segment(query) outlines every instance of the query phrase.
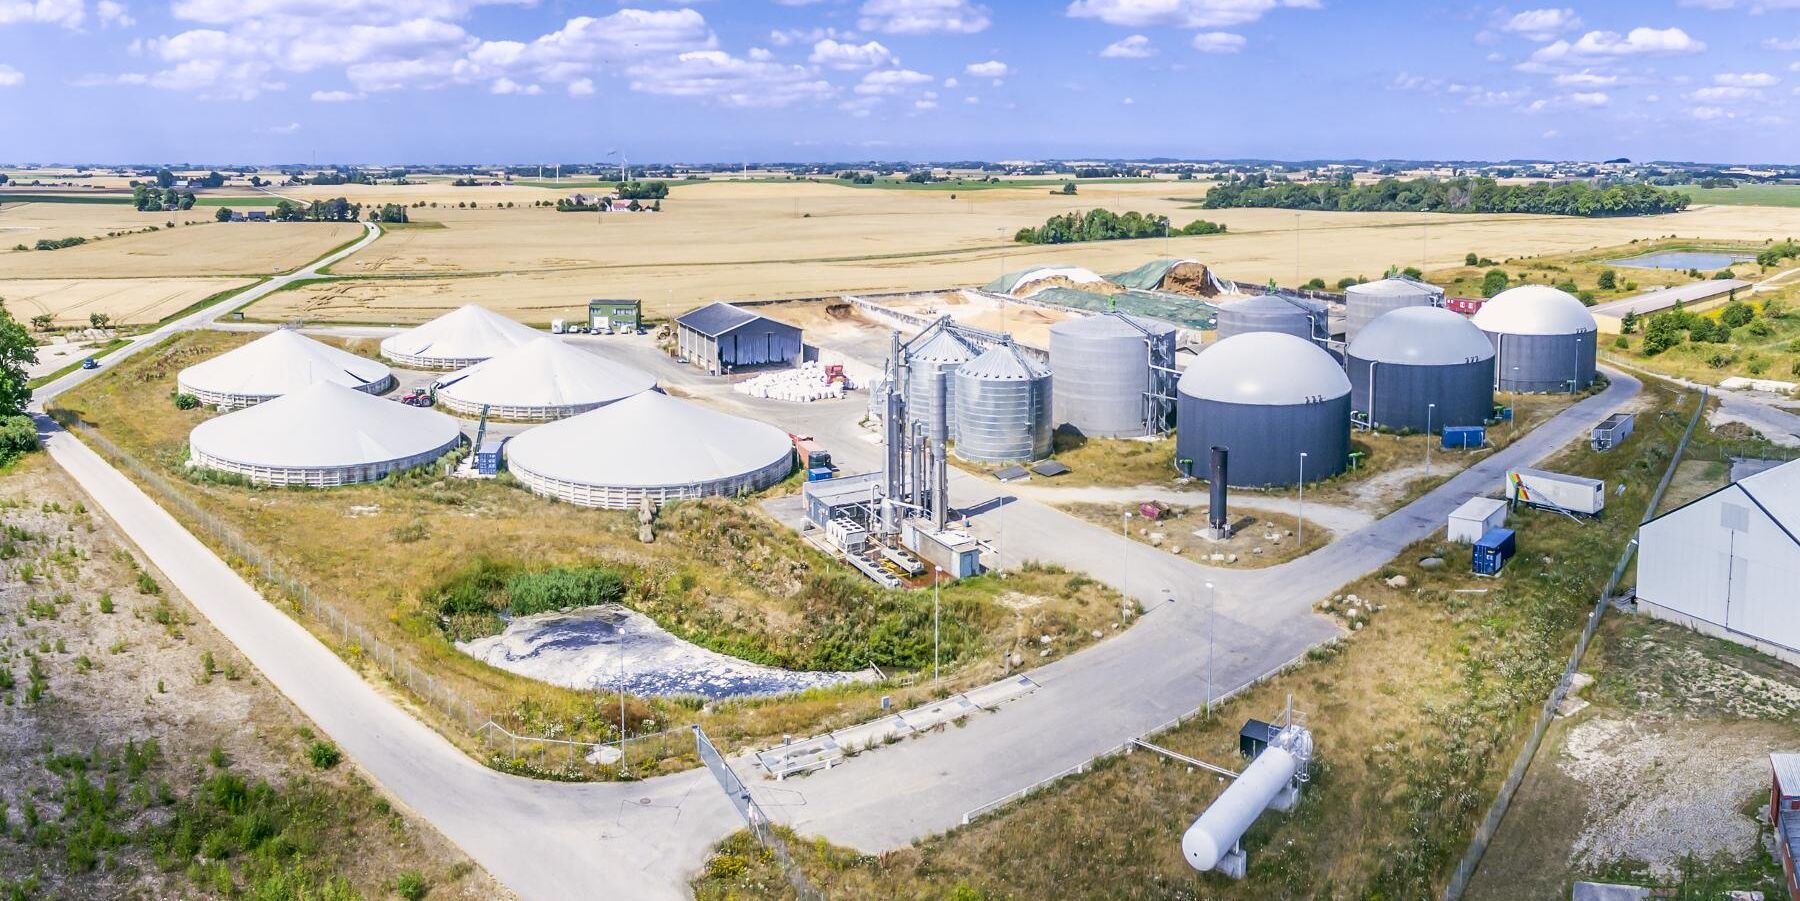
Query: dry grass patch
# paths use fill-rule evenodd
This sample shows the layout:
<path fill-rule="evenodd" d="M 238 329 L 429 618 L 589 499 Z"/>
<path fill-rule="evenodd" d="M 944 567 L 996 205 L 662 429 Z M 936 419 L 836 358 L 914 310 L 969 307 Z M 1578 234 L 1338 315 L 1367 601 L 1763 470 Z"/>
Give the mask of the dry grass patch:
<path fill-rule="evenodd" d="M 1206 565 L 1245 569 L 1272 566 L 1300 557 L 1326 546 L 1334 537 L 1330 530 L 1312 521 L 1305 526 L 1304 544 L 1297 540 L 1298 517 L 1281 513 L 1237 508 L 1232 513 L 1233 538 L 1219 542 L 1195 536 L 1208 527 L 1208 508 L 1204 506 L 1169 505 L 1163 518 L 1154 522 L 1143 520 L 1136 504 L 1071 503 L 1056 505 L 1062 510 L 1105 529 L 1118 529 L 1124 512 L 1133 514 L 1127 534 L 1133 541 L 1153 545 L 1173 554 L 1182 555 Z M 1227 555 L 1225 560 L 1208 559 L 1213 555 Z"/>
<path fill-rule="evenodd" d="M 143 225 L 158 225 L 157 232 L 129 234 L 54 251 L 0 252 L 0 279 L 43 278 L 123 279 L 228 275 L 263 275 L 295 269 L 361 234 L 363 227 L 355 223 L 222 223 L 210 221 L 169 229 L 160 227 L 170 219 L 159 213 L 148 213 Z M 208 208 L 207 220 L 217 211 Z"/>
<path fill-rule="evenodd" d="M 216 294 L 250 285 L 251 280 L 227 278 L 157 278 L 71 279 L 26 279 L 0 280 L 0 294 L 17 320 L 26 321 L 39 314 L 51 314 L 54 325 L 87 327 L 90 314 L 106 314 L 116 326 L 153 323 Z"/>

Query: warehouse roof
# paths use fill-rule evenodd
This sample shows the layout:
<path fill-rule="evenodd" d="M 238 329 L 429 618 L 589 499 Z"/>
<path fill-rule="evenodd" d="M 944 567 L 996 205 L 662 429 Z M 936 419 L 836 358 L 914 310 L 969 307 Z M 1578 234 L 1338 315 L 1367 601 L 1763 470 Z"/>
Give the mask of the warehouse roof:
<path fill-rule="evenodd" d="M 1025 380 L 1043 378 L 1050 375 L 1050 368 L 1025 355 L 1021 349 L 1011 344 L 1001 344 L 990 349 L 978 357 L 959 366 L 956 371 L 957 375 L 987 380 Z"/>
<path fill-rule="evenodd" d="M 1521 335 L 1563 335 L 1597 331 L 1597 325 L 1588 308 L 1570 293 L 1545 285 L 1522 285 L 1501 292 L 1486 302 L 1472 318 L 1475 325 L 1487 332 Z"/>
<path fill-rule="evenodd" d="M 1350 382 L 1334 358 L 1311 341 L 1281 332 L 1249 332 L 1219 340 L 1202 351 L 1184 371 L 1177 386 L 1181 393 L 1203 399 L 1229 403 L 1264 405 L 1291 405 L 1341 397 L 1351 392 Z"/>
<path fill-rule="evenodd" d="M 365 386 L 387 380 L 392 374 L 386 365 L 313 340 L 289 329 L 279 329 L 244 345 L 179 371 L 178 382 L 183 388 L 222 394 L 250 396 L 277 396 L 287 394 L 319 382 L 330 382 L 348 387 Z"/>
<path fill-rule="evenodd" d="M 657 382 L 649 373 L 570 345 L 550 336 L 543 336 L 484 361 L 448 375 L 436 382 L 437 390 L 462 403 L 520 407 L 560 407 L 610 403 L 653 388 Z"/>
<path fill-rule="evenodd" d="M 647 488 L 711 483 L 755 472 L 777 462 L 792 451 L 791 437 L 779 428 L 649 390 L 609 405 L 525 432 L 507 443 L 508 464 L 545 478 L 586 485 Z"/>
<path fill-rule="evenodd" d="M 376 464 L 419 455 L 455 442 L 461 429 L 453 418 L 434 411 L 411 407 L 328 382 L 319 383 L 271 401 L 201 423 L 189 434 L 192 447 L 210 456 L 242 465 L 277 468 L 329 468 Z"/>
<path fill-rule="evenodd" d="M 454 360 L 485 359 L 536 339 L 543 333 L 471 303 L 423 324 L 381 341 L 382 352 L 389 355 Z"/>
<path fill-rule="evenodd" d="M 1800 461 L 1790 461 L 1732 483 L 1665 512 L 1646 522 L 1645 526 L 1660 521 L 1721 492 L 1739 492 L 1767 514 L 1792 542 L 1800 545 Z"/>
<path fill-rule="evenodd" d="M 1362 328 L 1348 346 L 1349 355 L 1361 360 L 1410 365 L 1453 365 L 1495 357 L 1494 348 L 1481 329 L 1457 313 L 1439 307 L 1415 306 L 1391 310 L 1375 318 Z"/>
<path fill-rule="evenodd" d="M 691 311 L 676 319 L 681 325 L 709 337 L 716 337 L 762 317 L 732 305 L 722 302 L 715 302 Z"/>

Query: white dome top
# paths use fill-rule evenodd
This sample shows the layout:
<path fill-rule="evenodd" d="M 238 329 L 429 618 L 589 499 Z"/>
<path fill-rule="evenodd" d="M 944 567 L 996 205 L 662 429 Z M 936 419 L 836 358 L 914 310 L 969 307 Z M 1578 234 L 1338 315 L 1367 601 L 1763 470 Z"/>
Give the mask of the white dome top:
<path fill-rule="evenodd" d="M 550 479 L 582 485 L 646 488 L 712 483 L 756 472 L 792 453 L 791 437 L 779 428 L 649 390 L 577 416 L 528 430 L 508 442 L 506 453 L 510 467 Z"/>
<path fill-rule="evenodd" d="M 1484 332 L 1524 335 L 1562 335 L 1597 331 L 1597 322 L 1582 302 L 1565 291 L 1545 285 L 1523 285 L 1505 290 L 1486 302 L 1472 318 L 1472 322 Z"/>
<path fill-rule="evenodd" d="M 1287 405 L 1341 397 L 1351 392 L 1350 382 L 1334 358 L 1314 343 L 1290 334 L 1278 332 L 1252 332 L 1221 339 L 1201 352 L 1182 374 L 1177 387 L 1181 393 L 1196 398 L 1236 404 Z"/>
<path fill-rule="evenodd" d="M 486 359 L 539 338 L 544 334 L 472 303 L 418 326 L 381 341 L 381 351 L 388 356 L 422 357 L 443 360 Z"/>
<path fill-rule="evenodd" d="M 1395 309 L 1378 316 L 1362 328 L 1348 346 L 1348 354 L 1360 360 L 1413 365 L 1451 365 L 1495 357 L 1493 346 L 1482 330 L 1458 313 L 1438 307 L 1415 306 Z"/>
<path fill-rule="evenodd" d="M 1382 296 L 1442 296 L 1445 290 L 1434 285 L 1406 277 L 1391 276 L 1372 282 L 1354 284 L 1345 288 L 1347 294 Z"/>
<path fill-rule="evenodd" d="M 216 394 L 252 397 L 272 397 L 288 394 L 317 383 L 328 382 L 353 388 L 387 381 L 391 373 L 386 365 L 327 345 L 288 329 L 279 329 L 244 345 L 184 369 L 178 375 L 178 385 L 185 390 Z"/>
<path fill-rule="evenodd" d="M 291 394 L 201 423 L 189 434 L 192 448 L 214 458 L 250 466 L 296 469 L 331 468 L 375 464 L 408 458 L 447 446 L 457 440 L 461 429 L 452 417 L 430 410 L 415 408 L 330 383 L 320 383 Z"/>
<path fill-rule="evenodd" d="M 438 392 L 464 404 L 522 407 L 567 407 L 610 403 L 653 388 L 656 384 L 654 377 L 644 371 L 574 347 L 550 336 L 543 336 L 436 381 Z"/>

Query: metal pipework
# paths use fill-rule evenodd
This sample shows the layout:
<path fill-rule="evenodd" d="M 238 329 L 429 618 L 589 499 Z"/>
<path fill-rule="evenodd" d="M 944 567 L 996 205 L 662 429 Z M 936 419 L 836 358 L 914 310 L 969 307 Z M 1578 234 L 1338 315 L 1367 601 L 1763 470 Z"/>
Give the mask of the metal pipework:
<path fill-rule="evenodd" d="M 1215 445 L 1210 448 L 1211 466 L 1209 524 L 1215 539 L 1222 540 L 1230 537 L 1230 526 L 1227 505 L 1227 478 L 1229 449 L 1224 446 Z"/>
<path fill-rule="evenodd" d="M 932 510 L 934 527 L 937 531 L 943 531 L 947 522 L 947 479 L 948 461 L 947 442 L 948 420 L 947 409 L 949 377 L 940 377 L 936 383 L 936 409 L 930 425 L 930 435 L 933 464 Z"/>

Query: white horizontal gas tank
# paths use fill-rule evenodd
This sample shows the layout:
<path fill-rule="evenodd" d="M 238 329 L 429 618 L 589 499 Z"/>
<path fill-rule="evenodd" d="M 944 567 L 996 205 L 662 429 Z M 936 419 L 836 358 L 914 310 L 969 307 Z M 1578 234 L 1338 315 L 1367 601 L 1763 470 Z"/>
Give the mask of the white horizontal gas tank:
<path fill-rule="evenodd" d="M 1183 836 L 1182 846 L 1185 859 L 1199 872 L 1214 869 L 1262 813 L 1271 806 L 1288 786 L 1299 769 L 1300 761 L 1294 754 L 1280 747 L 1270 746 L 1257 757 L 1194 822 Z"/>

